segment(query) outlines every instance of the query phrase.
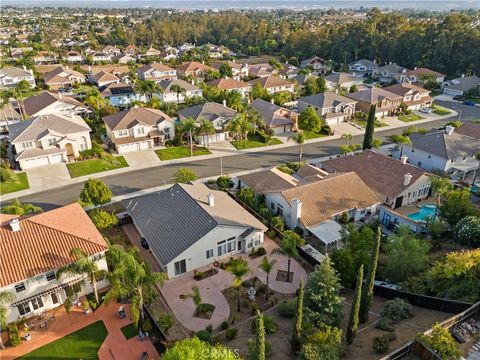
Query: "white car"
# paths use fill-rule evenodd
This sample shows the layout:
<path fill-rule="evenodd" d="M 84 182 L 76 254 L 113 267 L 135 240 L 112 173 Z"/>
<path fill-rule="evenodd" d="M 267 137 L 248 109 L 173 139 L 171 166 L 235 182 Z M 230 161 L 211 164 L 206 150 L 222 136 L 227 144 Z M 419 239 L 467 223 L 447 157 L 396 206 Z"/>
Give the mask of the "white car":
<path fill-rule="evenodd" d="M 425 108 L 418 110 L 423 113 L 429 114 L 433 112 L 434 111 L 430 108 Z"/>

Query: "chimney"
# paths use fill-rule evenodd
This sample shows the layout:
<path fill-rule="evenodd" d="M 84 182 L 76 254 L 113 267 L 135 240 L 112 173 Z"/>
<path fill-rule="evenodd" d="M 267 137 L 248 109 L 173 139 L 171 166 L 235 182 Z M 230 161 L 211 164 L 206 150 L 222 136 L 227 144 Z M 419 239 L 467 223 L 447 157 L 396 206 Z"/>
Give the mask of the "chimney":
<path fill-rule="evenodd" d="M 27 71 L 27 69 L 25 65 L 23 65 L 23 70 L 26 71 Z"/>
<path fill-rule="evenodd" d="M 274 98 L 271 98 L 270 102 L 272 103 L 270 104 L 274 104 Z"/>
<path fill-rule="evenodd" d="M 404 175 L 404 180 L 403 185 L 406 186 L 410 185 L 411 179 L 412 179 L 412 175 L 409 173 L 408 173 Z"/>
<path fill-rule="evenodd" d="M 402 155 L 400 159 L 401 163 L 405 165 L 407 164 L 408 156 L 404 155 Z"/>
<path fill-rule="evenodd" d="M 227 104 L 226 99 L 223 99 L 222 103 L 225 108 Z"/>
<path fill-rule="evenodd" d="M 210 192 L 207 196 L 208 202 L 208 204 L 210 207 L 214 207 L 215 200 L 215 196 L 211 193 Z"/>
<path fill-rule="evenodd" d="M 17 218 L 13 219 L 9 222 L 9 223 L 11 230 L 14 232 L 20 231 L 21 227 L 20 224 L 20 220 Z"/>
<path fill-rule="evenodd" d="M 291 227 L 294 227 L 298 225 L 298 220 L 300 219 L 302 211 L 302 202 L 297 198 L 296 198 L 292 200 L 292 203 L 291 208 L 292 206 L 291 215 Z"/>
<path fill-rule="evenodd" d="M 193 85 L 195 85 L 195 82 L 193 78 L 191 81 L 192 86 Z"/>
<path fill-rule="evenodd" d="M 419 67 L 414 67 L 414 70 L 417 70 L 418 68 Z"/>
<path fill-rule="evenodd" d="M 463 74 L 462 73 L 461 78 L 464 78 L 465 76 L 465 74 Z"/>
<path fill-rule="evenodd" d="M 448 125 L 445 127 L 445 131 L 447 135 L 452 135 L 455 129 L 453 126 Z"/>

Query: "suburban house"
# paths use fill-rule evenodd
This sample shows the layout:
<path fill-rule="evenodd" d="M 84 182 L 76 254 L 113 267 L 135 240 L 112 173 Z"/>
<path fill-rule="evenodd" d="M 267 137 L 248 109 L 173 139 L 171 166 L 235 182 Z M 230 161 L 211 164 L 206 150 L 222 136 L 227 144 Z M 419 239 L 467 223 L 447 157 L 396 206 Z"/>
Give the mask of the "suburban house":
<path fill-rule="evenodd" d="M 128 66 L 120 65 L 97 65 L 93 66 L 88 66 L 88 81 L 91 83 L 97 84 L 98 87 L 103 87 L 111 83 L 117 82 L 121 81 L 127 83 L 131 80 L 129 76 L 129 70 Z"/>
<path fill-rule="evenodd" d="M 416 166 L 429 171 L 437 170 L 445 172 L 453 178 L 464 180 L 469 177 L 473 177 L 479 165 L 479 161 L 474 157 L 480 148 L 480 139 L 467 135 L 455 131 L 454 127 L 448 126 L 443 130 L 433 129 L 425 134 L 419 133 L 414 133 L 410 135 L 411 145 L 407 144 L 393 152 L 393 157 L 400 158 L 404 155 L 408 156 L 408 161 Z"/>
<path fill-rule="evenodd" d="M 116 47 L 111 45 L 108 45 L 102 49 L 102 52 L 109 55 L 113 57 L 115 57 L 121 54 L 121 50 L 120 49 Z"/>
<path fill-rule="evenodd" d="M 264 195 L 266 204 L 272 212 L 283 218 L 288 228 L 293 229 L 297 227 L 303 230 L 305 236 L 314 236 L 324 243 L 326 248 L 332 244 L 337 244 L 341 238 L 341 226 L 338 222 L 344 213 L 349 219 L 355 221 L 359 221 L 376 212 L 376 207 L 381 201 L 376 195 L 355 172 L 328 174 L 324 171 L 309 165 L 306 172 L 307 176 L 302 173 L 302 167 L 297 174 L 290 175 L 282 172 L 276 168 L 251 174 L 243 175 L 238 178 L 241 187 L 248 187 L 253 189 L 256 195 Z"/>
<path fill-rule="evenodd" d="M 137 69 L 137 73 L 141 80 L 148 80 L 153 81 L 157 83 L 164 80 L 173 80 L 177 79 L 177 71 L 169 66 L 159 63 L 154 63 L 147 65 L 143 66 Z"/>
<path fill-rule="evenodd" d="M 372 76 L 374 72 L 378 69 L 378 65 L 374 59 L 373 61 L 366 59 L 361 59 L 353 62 L 349 64 L 349 73 L 350 73 L 354 76 L 359 77 Z"/>
<path fill-rule="evenodd" d="M 85 83 L 86 79 L 85 75 L 77 71 L 73 70 L 68 67 L 58 66 L 52 70 L 47 73 L 43 76 L 44 82 L 50 90 L 68 89 L 72 88 L 74 84 L 79 83 L 77 84 Z"/>
<path fill-rule="evenodd" d="M 291 81 L 283 79 L 278 76 L 270 75 L 268 76 L 259 78 L 249 81 L 249 84 L 252 86 L 256 84 L 260 84 L 260 86 L 268 91 L 268 93 L 272 95 L 280 92 L 285 91 L 292 93 L 294 93 L 294 85 Z"/>
<path fill-rule="evenodd" d="M 136 56 L 138 53 L 139 52 L 137 47 L 135 45 L 131 44 L 124 49 L 124 53 L 131 56 Z"/>
<path fill-rule="evenodd" d="M 400 82 L 402 76 L 406 73 L 408 69 L 395 63 L 390 63 L 380 67 L 373 71 L 373 77 L 380 80 L 380 81 L 385 83 L 390 82 L 394 80 Z"/>
<path fill-rule="evenodd" d="M 119 82 L 117 83 L 112 83 L 106 86 L 104 90 L 101 93 L 102 96 L 110 101 L 111 105 L 121 107 L 126 106 L 135 101 L 141 101 L 145 102 L 145 96 L 136 93 L 132 85 Z"/>
<path fill-rule="evenodd" d="M 133 56 L 128 54 L 121 54 L 116 57 L 115 58 L 116 62 L 117 62 L 120 64 L 124 64 L 135 63 L 137 59 Z"/>
<path fill-rule="evenodd" d="M 293 65 L 286 63 L 284 65 L 283 63 L 283 68 L 279 70 L 280 77 L 281 76 L 282 76 L 287 79 L 291 79 L 295 78 L 298 74 L 299 72 L 299 68 Z"/>
<path fill-rule="evenodd" d="M 356 109 L 364 113 L 368 114 L 369 110 L 372 105 L 376 105 L 376 116 L 387 116 L 394 113 L 398 108 L 403 99 L 403 97 L 380 88 L 370 88 L 353 93 L 349 93 L 345 96 L 357 101 Z"/>
<path fill-rule="evenodd" d="M 31 119 L 16 123 L 9 126 L 9 132 L 10 142 L 14 148 L 15 159 L 19 164 L 22 170 L 34 167 L 56 163 L 66 162 L 78 157 L 80 151 L 86 150 L 92 147 L 89 133 L 91 129 L 80 116 L 72 114 L 71 115 L 61 114 L 50 114 L 37 116 Z"/>
<path fill-rule="evenodd" d="M 339 72 L 337 73 L 332 73 L 324 77 L 327 88 L 333 91 L 342 88 L 349 90 L 353 86 L 361 85 L 364 81 L 360 78 L 347 73 Z"/>
<path fill-rule="evenodd" d="M 296 82 L 298 85 L 303 86 L 308 78 L 318 79 L 318 76 L 311 74 L 305 73 L 307 74 L 299 74 L 292 78 L 292 80 Z"/>
<path fill-rule="evenodd" d="M 263 245 L 265 226 L 224 192 L 209 189 L 204 184 L 197 182 L 192 184 L 177 184 L 165 190 L 128 199 L 122 201 L 138 232 L 148 242 L 151 252 L 163 270 L 167 272 L 169 278 L 175 277 L 240 253 L 248 253 Z"/>
<path fill-rule="evenodd" d="M 330 173 L 338 173 L 354 171 L 377 195 L 381 199 L 384 204 L 393 209 L 398 207 L 411 205 L 428 197 L 430 192 L 431 182 L 431 178 L 427 172 L 419 168 L 407 163 L 407 156 L 403 156 L 401 160 L 396 159 L 370 150 L 366 150 L 354 156 L 345 156 L 322 162 L 322 169 Z"/>
<path fill-rule="evenodd" d="M 403 97 L 402 101 L 409 109 L 413 110 L 417 110 L 431 107 L 433 103 L 433 99 L 430 95 L 430 91 L 415 85 L 408 83 L 401 83 L 393 85 L 383 88 L 385 90 Z"/>
<path fill-rule="evenodd" d="M 215 133 L 207 136 L 197 136 L 196 140 L 200 145 L 204 146 L 211 143 L 228 140 L 229 134 L 227 127 L 228 123 L 237 115 L 236 111 L 226 106 L 225 100 L 223 105 L 213 102 L 208 102 L 183 109 L 178 111 L 179 120 L 181 122 L 188 118 L 191 118 L 198 122 L 205 120 L 211 121 L 215 129 Z"/>
<path fill-rule="evenodd" d="M 120 79 L 115 75 L 111 73 L 102 70 L 98 72 L 95 72 L 97 73 L 91 75 L 90 80 L 100 88 L 107 86 L 110 84 L 120 82 Z"/>
<path fill-rule="evenodd" d="M 58 269 L 67 265 L 73 261 L 69 254 L 72 248 L 78 248 L 82 250 L 95 261 L 99 269 L 108 271 L 105 254 L 108 249 L 108 245 L 103 237 L 91 221 L 89 217 L 78 203 L 73 203 L 59 208 L 35 215 L 22 217 L 4 214 L 0 214 L 0 237 L 2 241 L 0 248 L 0 274 L 0 292 L 9 292 L 15 295 L 15 301 L 7 305 L 6 323 L 15 322 L 22 318 L 27 319 L 42 314 L 46 311 L 61 306 L 69 297 L 72 302 L 93 291 L 88 279 L 82 275 L 66 275 L 57 280 L 56 273 Z M 107 279 L 97 282 L 97 288 L 102 289 L 108 285 Z M 27 325 L 29 320 L 24 320 Z"/>
<path fill-rule="evenodd" d="M 348 120 L 355 113 L 356 101 L 341 95 L 331 92 L 326 92 L 303 97 L 298 99 L 298 112 L 301 113 L 309 107 L 312 107 L 320 117 L 324 119 L 326 125 L 338 124 Z"/>
<path fill-rule="evenodd" d="M 180 65 L 176 68 L 179 76 L 185 77 L 190 77 L 194 79 L 203 81 L 208 73 L 215 70 L 215 69 L 202 63 L 197 62 L 193 61 L 191 62 L 187 62 Z"/>
<path fill-rule="evenodd" d="M 24 106 L 26 113 L 30 116 L 35 116 L 53 114 L 57 113 L 66 114 L 74 113 L 78 115 L 89 111 L 85 105 L 72 97 L 47 91 L 43 91 L 40 95 L 31 96 L 24 101 Z"/>
<path fill-rule="evenodd" d="M 400 82 L 407 82 L 416 84 L 417 83 L 421 85 L 425 82 L 425 80 L 430 78 L 437 82 L 438 84 L 442 84 L 444 82 L 446 75 L 427 68 L 422 67 L 418 68 L 416 66 L 413 70 L 409 70 L 402 74 L 400 78 Z"/>
<path fill-rule="evenodd" d="M 0 111 L 0 131 L 3 132 L 8 132 L 8 126 L 11 124 L 18 122 L 22 120 L 22 116 L 20 114 L 18 110 L 16 110 L 12 103 L 6 103 Z"/>
<path fill-rule="evenodd" d="M 462 76 L 462 77 L 447 81 L 442 84 L 443 93 L 449 95 L 453 96 L 457 96 L 457 95 L 461 96 L 465 95 L 468 91 L 480 88 L 480 78 L 474 75 L 472 76 Z"/>
<path fill-rule="evenodd" d="M 270 64 L 266 63 L 261 63 L 257 64 L 247 65 L 248 67 L 248 72 L 249 76 L 253 76 L 261 78 L 270 76 L 278 74 L 278 70 L 274 69 Z"/>
<path fill-rule="evenodd" d="M 33 70 L 28 70 L 25 68 L 22 69 L 14 67 L 5 67 L 0 69 L 0 88 L 12 88 L 16 86 L 20 81 L 24 80 L 28 81 L 34 88 L 36 86 L 35 79 L 33 74 Z"/>
<path fill-rule="evenodd" d="M 93 62 L 109 62 L 112 60 L 112 56 L 109 54 L 108 54 L 101 52 L 92 52 L 90 55 L 92 59 Z"/>
<path fill-rule="evenodd" d="M 50 64 L 57 63 L 57 58 L 55 54 L 47 51 L 39 51 L 33 58 L 34 63 L 38 65 L 39 64 Z"/>
<path fill-rule="evenodd" d="M 203 93 L 201 88 L 189 82 L 180 79 L 174 80 L 165 80 L 158 82 L 159 86 L 163 89 L 163 91 L 154 95 L 158 97 L 164 102 L 167 103 L 184 103 L 186 99 L 191 97 L 198 96 L 202 97 Z M 172 91 L 172 86 L 175 88 L 176 85 L 180 87 L 181 92 Z"/>
<path fill-rule="evenodd" d="M 328 61 L 325 60 L 317 56 L 301 61 L 301 68 L 305 68 L 308 66 L 312 68 L 312 73 L 315 75 L 323 75 L 331 71 L 331 66 Z"/>
<path fill-rule="evenodd" d="M 154 57 L 159 56 L 161 55 L 161 51 L 152 47 L 151 47 L 141 56 L 144 57 Z"/>
<path fill-rule="evenodd" d="M 234 79 L 239 81 L 242 80 L 240 79 L 249 75 L 249 68 L 247 64 L 244 64 L 238 63 L 234 60 L 232 61 L 220 62 L 216 62 L 212 64 L 212 67 L 218 71 L 219 71 L 221 66 L 225 63 L 229 65 L 232 70 L 232 74 Z"/>
<path fill-rule="evenodd" d="M 162 146 L 168 140 L 174 138 L 174 121 L 167 115 L 159 110 L 148 108 L 133 107 L 108 116 L 103 117 L 106 127 L 107 136 L 114 145 L 119 154 L 127 152 L 152 149 L 157 146 Z"/>
<path fill-rule="evenodd" d="M 220 90 L 235 91 L 239 93 L 243 98 L 247 97 L 251 87 L 250 84 L 242 81 L 238 81 L 232 78 L 224 77 L 226 78 L 219 78 L 206 83 L 207 86 L 215 87 Z"/>
<path fill-rule="evenodd" d="M 457 134 L 459 134 L 470 137 L 475 139 L 480 140 L 480 123 L 476 122 L 464 122 L 460 127 L 454 130 Z"/>
<path fill-rule="evenodd" d="M 280 134 L 296 130 L 297 126 L 298 113 L 294 111 L 287 109 L 277 105 L 272 102 L 269 102 L 259 98 L 254 100 L 251 104 L 251 107 L 259 113 L 263 120 L 266 128 L 273 132 L 275 134 Z"/>
<path fill-rule="evenodd" d="M 84 58 L 82 54 L 78 52 L 74 51 L 70 51 L 66 53 L 65 53 L 62 59 L 70 63 L 80 63 L 84 61 Z"/>

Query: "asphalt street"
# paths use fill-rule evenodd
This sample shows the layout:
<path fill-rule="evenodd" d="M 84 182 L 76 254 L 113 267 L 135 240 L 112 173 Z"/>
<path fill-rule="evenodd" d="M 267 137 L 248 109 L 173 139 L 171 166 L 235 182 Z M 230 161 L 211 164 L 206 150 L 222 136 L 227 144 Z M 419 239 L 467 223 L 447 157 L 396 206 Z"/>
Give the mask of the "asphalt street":
<path fill-rule="evenodd" d="M 180 164 L 159 166 L 101 178 L 110 188 L 114 195 L 120 195 L 161 185 L 165 182 L 170 182 L 173 174 L 178 168 L 187 167 L 193 170 L 202 178 L 220 175 L 220 158 L 189 162 Z M 236 155 L 223 158 L 223 173 L 231 173 L 265 167 L 271 167 L 289 161 L 296 161 L 298 157 L 298 146 L 293 146 L 286 148 L 276 149 Z M 32 203 L 46 210 L 73 202 L 77 200 L 83 184 L 77 183 L 20 198 L 22 202 Z M 340 145 L 344 143 L 340 138 L 331 140 L 304 145 L 304 160 L 307 161 L 321 157 L 338 154 Z M 461 110 L 461 122 L 480 119 L 480 108 L 451 102 L 439 101 L 438 105 Z M 418 127 L 432 128 L 444 126 L 447 121 L 459 119 L 457 117 L 422 124 Z M 380 132 L 375 136 L 387 142 L 389 136 L 396 133 L 401 133 L 402 127 Z M 354 143 L 361 143 L 364 135 L 354 136 Z"/>

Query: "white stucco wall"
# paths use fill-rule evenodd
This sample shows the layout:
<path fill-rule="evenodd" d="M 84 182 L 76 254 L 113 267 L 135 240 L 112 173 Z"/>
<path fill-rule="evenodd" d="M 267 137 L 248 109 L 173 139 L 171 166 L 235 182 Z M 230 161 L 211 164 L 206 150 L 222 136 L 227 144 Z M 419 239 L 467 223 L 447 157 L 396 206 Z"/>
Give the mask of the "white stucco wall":
<path fill-rule="evenodd" d="M 447 164 L 448 160 L 433 154 L 428 153 L 422 150 L 417 149 L 413 149 L 410 145 L 404 145 L 403 150 L 403 154 L 408 157 L 408 162 L 415 166 L 419 167 L 426 170 L 431 170 L 438 169 L 444 171 L 447 169 Z M 400 151 L 397 151 L 392 155 L 398 159 L 399 159 L 400 155 Z"/>

